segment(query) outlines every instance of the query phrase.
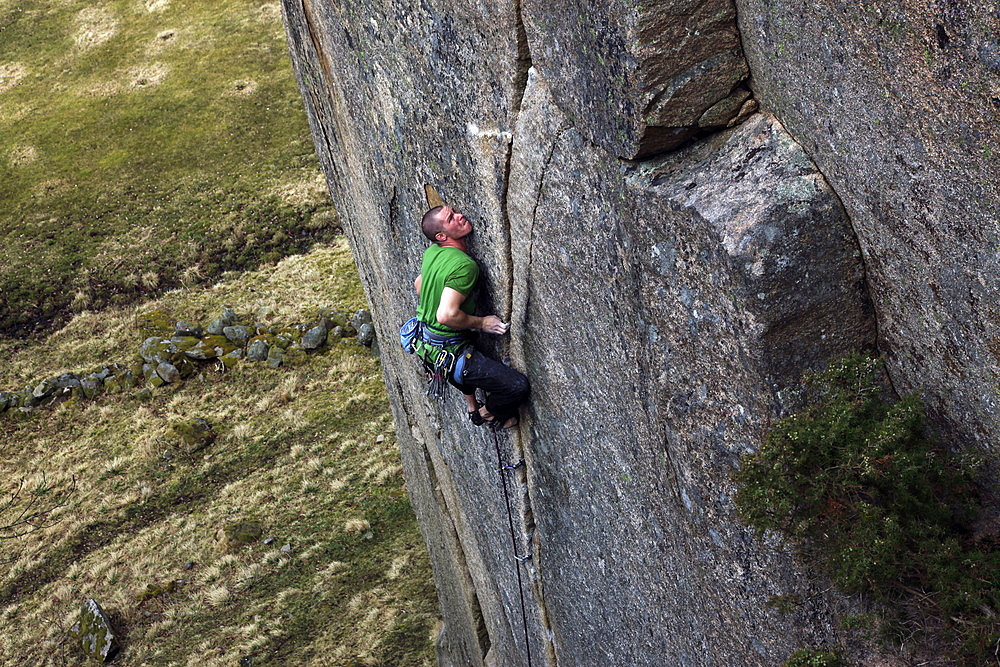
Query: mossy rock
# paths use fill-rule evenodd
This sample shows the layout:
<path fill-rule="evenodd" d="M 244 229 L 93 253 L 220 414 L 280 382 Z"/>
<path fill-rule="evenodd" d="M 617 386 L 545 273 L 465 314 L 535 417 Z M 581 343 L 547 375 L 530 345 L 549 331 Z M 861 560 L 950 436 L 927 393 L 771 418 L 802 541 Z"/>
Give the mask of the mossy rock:
<path fill-rule="evenodd" d="M 203 338 L 193 347 L 184 352 L 188 357 L 199 360 L 208 360 L 223 356 L 237 348 L 224 336 L 216 336 L 210 335 Z"/>
<path fill-rule="evenodd" d="M 246 520 L 233 524 L 229 524 L 224 527 L 221 532 L 222 541 L 225 546 L 243 546 L 254 543 L 261 539 L 263 532 L 263 524 L 257 521 L 251 520 Z"/>
<path fill-rule="evenodd" d="M 234 368 L 244 356 L 242 349 L 236 349 L 219 358 L 227 370 Z"/>
<path fill-rule="evenodd" d="M 140 347 L 140 355 L 146 363 L 158 363 L 162 361 L 169 361 L 178 351 L 177 345 L 168 339 L 157 337 L 150 337 L 145 339 Z"/>
<path fill-rule="evenodd" d="M 215 439 L 215 434 L 210 423 L 203 418 L 194 418 L 173 423 L 168 431 L 172 439 L 179 443 L 182 449 L 188 454 L 196 452 L 212 444 Z"/>
<path fill-rule="evenodd" d="M 164 584 L 148 584 L 143 592 L 137 595 L 136 598 L 140 603 L 153 598 L 169 594 L 176 590 L 177 584 L 177 580 L 172 580 Z"/>
<path fill-rule="evenodd" d="M 175 322 L 164 310 L 155 310 L 137 316 L 136 321 L 137 326 L 141 332 L 149 336 L 169 336 L 175 331 Z"/>
<path fill-rule="evenodd" d="M 144 402 L 151 400 L 153 397 L 153 391 L 149 388 L 143 388 L 138 391 L 134 394 L 134 398 L 139 401 Z"/>
<path fill-rule="evenodd" d="M 77 640 L 82 650 L 88 658 L 104 662 L 113 657 L 118 650 L 119 643 L 106 614 L 95 600 L 88 598 L 83 604 L 78 621 L 70 630 L 69 635 Z"/>
<path fill-rule="evenodd" d="M 177 348 L 180 353 L 186 352 L 186 351 L 195 347 L 199 344 L 200 340 L 199 338 L 188 336 L 173 336 L 170 340 Z"/>
<path fill-rule="evenodd" d="M 149 385 L 154 388 L 159 388 L 167 384 L 166 380 L 155 372 L 148 378 Z"/>

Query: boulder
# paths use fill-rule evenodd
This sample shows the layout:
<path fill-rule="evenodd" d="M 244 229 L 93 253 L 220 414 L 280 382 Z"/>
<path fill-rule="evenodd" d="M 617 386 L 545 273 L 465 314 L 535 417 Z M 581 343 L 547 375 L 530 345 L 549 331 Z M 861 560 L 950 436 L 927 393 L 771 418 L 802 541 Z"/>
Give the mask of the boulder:
<path fill-rule="evenodd" d="M 305 332 L 302 338 L 301 343 L 302 348 L 306 350 L 314 350 L 320 348 L 326 341 L 328 333 L 326 328 L 322 325 L 318 325 Z"/>
<path fill-rule="evenodd" d="M 269 350 L 269 345 L 265 339 L 258 337 L 250 342 L 247 351 L 247 360 L 253 362 L 263 361 L 268 358 Z"/>
<path fill-rule="evenodd" d="M 43 399 L 52 395 L 55 391 L 57 387 L 56 381 L 53 379 L 45 379 L 33 388 L 32 395 L 37 399 Z"/>
<path fill-rule="evenodd" d="M 202 328 L 197 326 L 193 326 L 184 321 L 177 321 L 175 327 L 174 336 L 181 337 L 188 337 L 201 338 L 203 334 Z"/>
<path fill-rule="evenodd" d="M 173 356 L 179 351 L 177 345 L 170 340 L 159 337 L 149 337 L 141 344 L 139 353 L 145 363 L 157 364 L 163 361 L 170 361 Z"/>
<path fill-rule="evenodd" d="M 97 602 L 89 597 L 83 604 L 77 621 L 71 628 L 69 633 L 88 659 L 105 662 L 113 658 L 119 649 L 120 644 L 108 616 Z"/>
<path fill-rule="evenodd" d="M 365 324 L 372 324 L 372 317 L 370 312 L 364 309 L 358 309 L 353 315 L 350 320 L 350 325 L 354 327 L 355 329 L 360 330 L 361 326 Z"/>
<path fill-rule="evenodd" d="M 203 338 L 194 346 L 184 352 L 188 357 L 198 360 L 207 360 L 216 358 L 224 355 L 232 351 L 236 347 L 224 336 L 220 336 L 211 335 Z"/>
<path fill-rule="evenodd" d="M 156 374 L 166 383 L 172 383 L 180 380 L 181 374 L 177 367 L 172 364 L 161 362 L 156 369 Z"/>
<path fill-rule="evenodd" d="M 357 340 L 359 344 L 371 347 L 375 339 L 375 331 L 373 326 L 369 321 L 368 323 L 364 323 L 359 327 L 358 332 Z"/>
<path fill-rule="evenodd" d="M 222 317 L 221 318 L 217 318 L 210 323 L 206 329 L 206 333 L 209 335 L 223 335 L 225 327 L 229 326 L 232 320 Z"/>
<path fill-rule="evenodd" d="M 268 365 L 273 368 L 277 368 L 282 365 L 284 357 L 284 349 L 276 345 L 270 347 L 267 358 Z"/>
<path fill-rule="evenodd" d="M 249 340 L 254 334 L 253 330 L 250 327 L 242 325 L 231 325 L 223 328 L 223 333 L 226 339 L 232 344 L 238 347 L 242 348 L 246 346 Z"/>
<path fill-rule="evenodd" d="M 91 374 L 81 380 L 80 389 L 81 393 L 84 398 L 91 399 L 96 398 L 101 392 L 103 386 L 103 382 L 97 375 Z"/>
<path fill-rule="evenodd" d="M 205 418 L 193 418 L 172 423 L 168 430 L 168 437 L 180 446 L 184 452 L 189 454 L 199 451 L 212 444 L 215 439 L 215 434 L 210 423 Z"/>

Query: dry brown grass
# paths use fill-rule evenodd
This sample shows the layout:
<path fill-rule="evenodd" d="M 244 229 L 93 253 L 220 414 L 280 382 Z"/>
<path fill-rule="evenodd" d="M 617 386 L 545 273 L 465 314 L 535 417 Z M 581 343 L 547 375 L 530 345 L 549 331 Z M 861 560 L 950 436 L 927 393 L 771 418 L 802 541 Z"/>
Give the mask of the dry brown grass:
<path fill-rule="evenodd" d="M 143 405 L 122 394 L 37 414 L 27 422 L 0 421 L 10 440 L 0 444 L 2 478 L 61 470 L 54 482 L 78 481 L 71 503 L 53 514 L 56 523 L 24 537 L 0 553 L 13 561 L 0 576 L 0 588 L 35 571 L 62 548 L 76 553 L 55 576 L 0 602 L 0 664 L 46 664 L 64 654 L 65 634 L 83 598 L 92 595 L 127 628 L 127 648 L 115 664 L 234 664 L 244 655 L 268 656 L 277 645 L 302 647 L 280 664 L 336 664 L 337 656 L 378 661 L 397 617 L 416 614 L 430 625 L 435 602 L 413 517 L 401 533 L 383 509 L 403 483 L 392 471 L 398 465 L 379 370 L 371 358 L 340 345 L 293 371 L 279 371 L 251 363 L 156 393 L 153 401 Z M 210 288 L 173 291 L 143 308 L 167 310 L 190 322 L 204 322 L 228 302 L 242 311 L 273 305 L 280 316 L 301 317 L 306 309 L 330 305 L 330 294 L 361 295 L 355 283 L 347 290 L 332 267 L 350 267 L 350 249 L 340 243 Z M 125 308 L 97 313 L 83 312 L 41 344 L 8 349 L 11 363 L 0 370 L 1 387 L 16 378 L 43 377 L 62 370 L 81 370 L 134 354 L 142 337 L 135 328 L 136 309 Z M 163 437 L 172 418 L 202 416 L 217 426 L 219 437 L 212 449 L 187 457 L 164 443 Z M 214 538 L 221 527 L 244 518 L 262 521 L 271 545 L 224 546 Z M 80 539 L 103 524 L 122 526 L 100 538 L 92 548 L 79 548 Z M 163 585 L 177 580 L 173 591 L 142 600 L 149 584 Z M 340 539 L 368 547 L 343 555 Z M 421 659 L 408 664 L 433 664 L 429 643 Z M 369 415 L 345 424 L 340 415 Z M 358 581 L 354 571 L 375 572 Z M 362 603 L 351 607 L 345 602 L 358 596 Z"/>

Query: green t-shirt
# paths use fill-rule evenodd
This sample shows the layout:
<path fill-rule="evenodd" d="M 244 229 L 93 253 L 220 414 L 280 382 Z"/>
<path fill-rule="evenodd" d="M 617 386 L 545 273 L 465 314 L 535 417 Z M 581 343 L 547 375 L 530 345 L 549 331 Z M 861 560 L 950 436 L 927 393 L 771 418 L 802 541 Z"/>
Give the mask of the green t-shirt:
<path fill-rule="evenodd" d="M 461 310 L 470 315 L 475 314 L 475 300 L 472 292 L 479 275 L 479 268 L 475 261 L 464 252 L 456 248 L 432 244 L 425 252 L 422 258 L 420 300 L 417 315 L 421 322 L 432 325 L 439 332 L 453 332 L 457 330 L 438 323 L 436 315 L 444 288 L 449 287 L 463 294 L 466 298 L 461 305 Z"/>

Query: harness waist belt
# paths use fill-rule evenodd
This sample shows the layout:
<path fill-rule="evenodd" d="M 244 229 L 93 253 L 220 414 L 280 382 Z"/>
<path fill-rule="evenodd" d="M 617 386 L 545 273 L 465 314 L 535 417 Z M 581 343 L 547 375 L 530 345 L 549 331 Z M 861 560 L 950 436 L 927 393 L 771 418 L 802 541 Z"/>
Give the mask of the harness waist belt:
<path fill-rule="evenodd" d="M 430 329 L 426 324 L 420 325 L 420 339 L 426 343 L 436 346 L 445 346 L 467 341 L 468 337 L 462 334 L 454 335 L 445 335 L 439 334 Z"/>

